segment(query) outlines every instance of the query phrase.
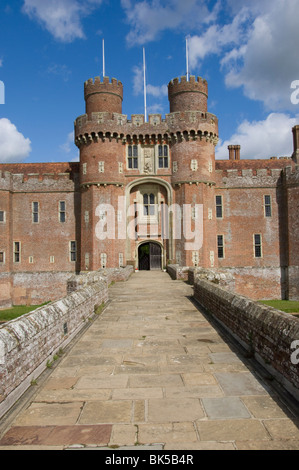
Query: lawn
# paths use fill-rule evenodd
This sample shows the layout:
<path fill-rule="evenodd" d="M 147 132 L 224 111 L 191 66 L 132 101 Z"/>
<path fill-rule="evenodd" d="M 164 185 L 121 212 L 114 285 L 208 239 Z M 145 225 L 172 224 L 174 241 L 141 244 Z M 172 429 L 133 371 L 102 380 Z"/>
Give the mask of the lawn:
<path fill-rule="evenodd" d="M 286 313 L 299 313 L 299 301 L 278 300 L 262 300 L 264 301 L 260 301 L 260 303 L 273 307 Z"/>
<path fill-rule="evenodd" d="M 42 306 L 47 304 L 45 303 L 41 305 L 23 306 L 15 306 L 7 309 L 1 310 L 0 311 L 0 322 L 6 322 L 12 320 L 30 312 Z"/>

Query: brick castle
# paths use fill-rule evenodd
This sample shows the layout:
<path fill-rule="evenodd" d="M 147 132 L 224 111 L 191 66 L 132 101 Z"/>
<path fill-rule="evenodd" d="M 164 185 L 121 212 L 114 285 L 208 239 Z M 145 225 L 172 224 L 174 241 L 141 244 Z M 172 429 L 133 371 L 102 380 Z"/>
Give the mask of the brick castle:
<path fill-rule="evenodd" d="M 132 115 L 130 120 L 122 112 L 123 86 L 120 81 L 106 77 L 91 79 L 84 83 L 86 112 L 75 120 L 75 143 L 80 151 L 80 161 L 75 163 L 0 164 L 0 306 L 24 303 L 37 304 L 46 300 L 54 300 L 65 295 L 67 279 L 75 273 L 131 265 L 138 269 L 164 269 L 168 263 L 191 267 L 196 266 L 230 273 L 234 277 L 236 291 L 255 299 L 278 298 L 299 299 L 299 126 L 293 127 L 294 151 L 292 156 L 265 160 L 241 160 L 239 145 L 229 145 L 228 159 L 215 160 L 215 147 L 218 141 L 218 121 L 216 116 L 208 112 L 208 86 L 205 80 L 191 76 L 189 81 L 184 77 L 173 79 L 168 86 L 170 111 L 163 120 L 160 114 L 149 115 L 148 120 L 142 115 Z M 186 221 L 190 233 L 196 234 L 199 243 L 188 245 L 190 239 L 183 226 Z M 176 217 L 178 211 L 182 219 Z"/>

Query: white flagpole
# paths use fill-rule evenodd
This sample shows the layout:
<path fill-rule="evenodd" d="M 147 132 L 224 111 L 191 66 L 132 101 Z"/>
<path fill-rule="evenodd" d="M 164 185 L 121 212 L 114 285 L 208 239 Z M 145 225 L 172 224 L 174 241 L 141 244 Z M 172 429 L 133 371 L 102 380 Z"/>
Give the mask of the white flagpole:
<path fill-rule="evenodd" d="M 145 117 L 145 122 L 147 122 L 147 108 L 146 91 L 146 73 L 145 56 L 145 50 L 143 47 L 143 59 L 144 77 L 144 99 Z"/>
<path fill-rule="evenodd" d="M 189 81 L 189 58 L 188 43 L 188 36 L 186 39 L 186 59 L 187 75 L 187 81 Z"/>
<path fill-rule="evenodd" d="M 103 48 L 103 77 L 105 77 L 105 51 L 104 38 L 102 42 Z"/>

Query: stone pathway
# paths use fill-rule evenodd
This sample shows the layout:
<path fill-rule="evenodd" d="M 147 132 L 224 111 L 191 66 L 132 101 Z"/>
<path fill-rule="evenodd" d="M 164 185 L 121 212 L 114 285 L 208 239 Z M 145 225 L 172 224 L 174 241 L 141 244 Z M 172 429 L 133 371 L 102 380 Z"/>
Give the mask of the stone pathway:
<path fill-rule="evenodd" d="M 252 363 L 209 322 L 208 318 L 192 302 L 192 287 L 181 281 L 174 281 L 164 272 L 138 272 L 125 283 L 118 283 L 110 288 L 111 302 L 54 368 L 43 383 L 37 386 L 34 394 L 1 435 L 0 450 L 22 449 L 116 448 L 155 449 L 173 450 L 220 449 L 299 449 L 299 420 L 271 388 L 271 381 L 262 379 L 252 372 Z"/>

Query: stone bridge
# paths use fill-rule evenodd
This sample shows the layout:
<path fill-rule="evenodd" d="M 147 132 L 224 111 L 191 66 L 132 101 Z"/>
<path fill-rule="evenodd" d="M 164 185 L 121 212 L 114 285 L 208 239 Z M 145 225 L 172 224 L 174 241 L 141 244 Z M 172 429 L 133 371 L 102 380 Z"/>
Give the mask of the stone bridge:
<path fill-rule="evenodd" d="M 0 359 L 1 393 L 0 450 L 13 449 L 133 449 L 190 450 L 208 449 L 213 450 L 270 449 L 299 450 L 298 365 L 290 344 L 299 339 L 299 320 L 236 295 L 213 282 L 194 276 L 194 288 L 186 282 L 172 278 L 165 272 L 133 272 L 128 268 L 121 274 L 106 273 L 105 280 L 96 276 L 89 282 L 86 278 L 70 283 L 70 293 L 66 298 L 47 307 L 47 313 L 43 309 L 0 327 Z M 127 282 L 112 282 L 122 279 Z"/>

